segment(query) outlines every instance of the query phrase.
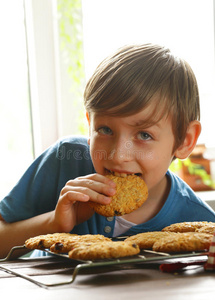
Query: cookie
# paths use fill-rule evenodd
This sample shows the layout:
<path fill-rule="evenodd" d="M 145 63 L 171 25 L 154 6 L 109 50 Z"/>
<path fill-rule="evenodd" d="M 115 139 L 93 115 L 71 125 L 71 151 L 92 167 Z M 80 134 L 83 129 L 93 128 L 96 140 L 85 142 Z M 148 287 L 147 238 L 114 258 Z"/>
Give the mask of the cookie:
<path fill-rule="evenodd" d="M 131 236 L 126 239 L 125 238 L 125 242 L 131 242 L 136 243 L 139 247 L 141 249 L 150 249 L 154 246 L 153 245 L 157 240 L 175 233 L 167 232 L 156 231 L 154 232 L 147 232 L 141 233 Z"/>
<path fill-rule="evenodd" d="M 111 239 L 99 234 L 95 235 L 88 234 L 86 235 L 80 235 L 74 236 L 68 239 L 63 240 L 65 241 L 60 241 L 53 244 L 50 248 L 51 251 L 55 253 L 66 253 L 73 249 L 76 245 L 82 244 L 87 242 L 88 243 L 94 243 L 111 241 Z"/>
<path fill-rule="evenodd" d="M 179 232 L 194 232 L 198 229 L 206 225 L 208 225 L 213 222 L 201 221 L 197 221 L 195 222 L 187 222 L 175 223 L 168 226 L 162 229 L 162 231 Z"/>
<path fill-rule="evenodd" d="M 146 184 L 139 176 L 135 175 L 129 175 L 125 177 L 121 177 L 110 174 L 111 175 L 105 175 L 116 183 L 116 194 L 111 197 L 112 199 L 111 203 L 107 205 L 103 205 L 95 202 L 90 202 L 91 207 L 95 210 L 95 212 L 106 217 L 121 216 L 130 213 L 140 207 L 146 200 L 148 196 L 148 190 Z"/>
<path fill-rule="evenodd" d="M 187 232 L 183 233 L 177 233 L 160 239 L 154 243 L 153 248 L 154 251 L 171 253 L 172 252 L 178 252 L 197 251 L 201 251 L 208 250 L 213 237 L 213 235 L 205 233 L 193 232 Z"/>
<path fill-rule="evenodd" d="M 78 235 L 67 233 L 55 233 L 53 234 L 41 235 L 34 237 L 31 238 L 25 241 L 25 247 L 29 249 L 46 249 L 51 247 L 51 245 L 57 242 L 62 242 L 72 237 L 76 236 Z"/>
<path fill-rule="evenodd" d="M 214 234 L 215 232 L 215 223 L 209 223 L 209 224 L 197 229 L 196 228 L 196 232 L 200 232 L 205 233 Z"/>
<path fill-rule="evenodd" d="M 68 254 L 71 259 L 90 260 L 107 259 L 131 256 L 138 254 L 140 251 L 139 247 L 136 244 L 122 241 L 117 242 L 109 241 L 111 242 L 95 243 L 86 243 L 75 246 L 75 248 L 68 253 Z"/>

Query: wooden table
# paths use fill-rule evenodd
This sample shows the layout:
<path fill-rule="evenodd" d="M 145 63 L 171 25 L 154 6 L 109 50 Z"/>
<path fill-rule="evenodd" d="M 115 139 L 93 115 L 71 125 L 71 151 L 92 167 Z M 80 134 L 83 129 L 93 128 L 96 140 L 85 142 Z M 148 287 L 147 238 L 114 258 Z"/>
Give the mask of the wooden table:
<path fill-rule="evenodd" d="M 74 299 L 80 300 L 85 299 L 101 300 L 106 299 L 110 300 L 117 299 L 122 299 L 171 300 L 187 299 L 192 300 L 215 299 L 215 272 L 205 272 L 203 266 L 192 266 L 189 270 L 172 273 L 164 273 L 159 270 L 159 263 L 150 263 L 146 264 L 128 265 L 118 265 L 114 267 L 106 268 L 102 267 L 98 268 L 84 270 L 85 274 L 78 274 L 73 283 L 49 288 L 44 288 L 37 285 L 22 278 L 10 274 L 0 269 L 0 287 L 1 295 L 6 295 L 8 299 L 59 299 L 61 300 Z M 74 261 L 58 257 L 49 257 L 51 258 L 29 259 L 20 259 L 13 261 L 0 262 L 1 266 L 14 270 L 23 274 L 27 274 L 32 278 L 47 283 L 54 283 L 71 280 L 75 265 Z"/>

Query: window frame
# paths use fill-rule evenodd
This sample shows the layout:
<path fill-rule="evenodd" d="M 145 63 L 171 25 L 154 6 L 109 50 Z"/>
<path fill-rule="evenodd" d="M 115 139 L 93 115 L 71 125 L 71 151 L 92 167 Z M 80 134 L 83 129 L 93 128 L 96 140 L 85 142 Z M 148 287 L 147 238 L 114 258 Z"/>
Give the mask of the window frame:
<path fill-rule="evenodd" d="M 26 24 L 27 48 L 28 56 L 30 93 L 32 112 L 32 132 L 34 143 L 34 152 L 36 157 L 45 149 L 56 141 L 59 137 L 59 106 L 58 108 L 59 101 L 58 92 L 59 88 L 58 83 L 59 72 L 58 68 L 56 40 L 56 16 L 53 15 L 56 7 L 56 0 L 24 0 Z"/>

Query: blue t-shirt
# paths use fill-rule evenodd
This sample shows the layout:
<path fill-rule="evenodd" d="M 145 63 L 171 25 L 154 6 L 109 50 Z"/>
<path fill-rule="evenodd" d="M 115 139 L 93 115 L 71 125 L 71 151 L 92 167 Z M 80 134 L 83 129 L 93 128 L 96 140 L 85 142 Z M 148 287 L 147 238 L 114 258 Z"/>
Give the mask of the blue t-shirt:
<path fill-rule="evenodd" d="M 93 173 L 95 172 L 90 156 L 86 137 L 69 137 L 58 141 L 57 143 L 50 147 L 35 160 L 22 177 L 13 189 L 0 203 L 0 213 L 6 222 L 14 222 L 30 218 L 49 211 L 54 210 L 61 190 L 67 181 L 71 179 Z M 172 223 L 188 221 L 211 221 L 215 222 L 215 212 L 203 201 L 197 196 L 187 184 L 174 174 L 168 171 L 166 176 L 168 176 L 171 183 L 171 188 L 165 203 L 157 215 L 147 222 L 134 226 L 122 235 L 131 235 L 148 231 L 158 231 Z M 71 232 L 81 234 L 102 234 L 112 238 L 115 222 L 115 218 L 106 218 L 95 213 L 89 220 L 76 226 Z"/>

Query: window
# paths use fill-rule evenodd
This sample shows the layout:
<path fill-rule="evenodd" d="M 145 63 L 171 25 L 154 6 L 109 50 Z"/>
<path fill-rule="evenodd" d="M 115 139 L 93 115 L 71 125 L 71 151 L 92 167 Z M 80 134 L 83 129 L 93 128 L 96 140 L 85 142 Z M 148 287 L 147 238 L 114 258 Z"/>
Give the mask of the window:
<path fill-rule="evenodd" d="M 4 196 L 13 186 L 33 159 L 33 148 L 31 126 L 31 117 L 29 95 L 28 68 L 27 61 L 26 43 L 24 17 L 24 9 L 22 0 L 9 0 L 1 2 L 0 19 L 0 34 L 1 38 L 0 59 L 0 75 L 1 79 L 0 98 L 0 129 L 1 133 L 0 164 L 0 179 L 1 183 L 0 196 Z"/>

